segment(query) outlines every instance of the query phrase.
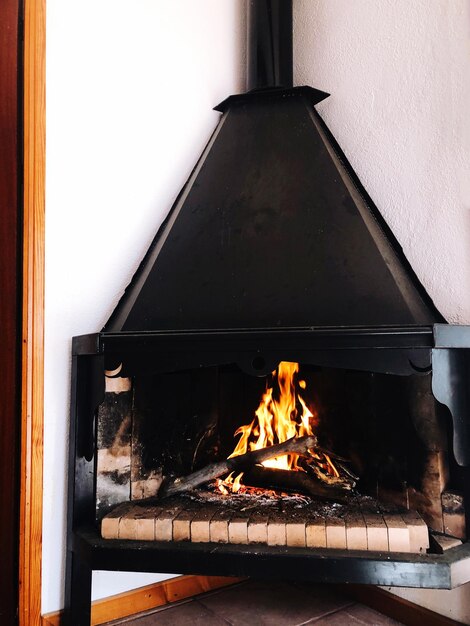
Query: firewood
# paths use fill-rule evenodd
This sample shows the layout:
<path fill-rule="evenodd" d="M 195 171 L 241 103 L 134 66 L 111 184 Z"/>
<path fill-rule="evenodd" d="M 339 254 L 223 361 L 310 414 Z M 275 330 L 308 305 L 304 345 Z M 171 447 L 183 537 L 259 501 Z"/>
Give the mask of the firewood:
<path fill-rule="evenodd" d="M 326 500 L 332 500 L 336 502 L 346 502 L 344 490 L 320 482 L 306 473 L 301 471 L 294 471 L 272 468 L 267 468 L 260 466 L 255 466 L 250 469 L 244 474 L 243 479 L 244 484 L 258 487 L 262 487 L 295 492 L 305 494 L 317 499 Z"/>
<path fill-rule="evenodd" d="M 261 463 L 272 458 L 292 453 L 295 454 L 307 454 L 308 450 L 315 448 L 317 441 L 316 437 L 312 435 L 304 437 L 292 438 L 282 443 L 250 452 L 237 456 L 229 458 L 223 461 L 211 464 L 187 476 L 176 478 L 163 483 L 158 495 L 160 497 L 166 497 L 175 494 L 191 490 L 200 485 L 220 477 L 231 472 L 242 472 L 257 464 Z"/>
<path fill-rule="evenodd" d="M 356 483 L 358 480 L 359 482 L 359 476 L 352 472 L 352 470 L 344 463 L 336 461 L 336 464 L 339 469 L 352 479 L 352 481 Z"/>
<path fill-rule="evenodd" d="M 336 462 L 349 462 L 349 460 L 321 446 L 317 446 L 317 451 L 325 455 L 326 455 L 332 459 Z"/>
<path fill-rule="evenodd" d="M 321 471 L 319 467 L 313 463 L 308 465 L 308 471 L 313 473 L 317 479 L 321 481 L 330 486 L 333 486 L 339 489 L 350 490 L 354 488 L 356 484 L 356 482 L 350 478 L 345 478 L 337 476 L 331 476 Z"/>

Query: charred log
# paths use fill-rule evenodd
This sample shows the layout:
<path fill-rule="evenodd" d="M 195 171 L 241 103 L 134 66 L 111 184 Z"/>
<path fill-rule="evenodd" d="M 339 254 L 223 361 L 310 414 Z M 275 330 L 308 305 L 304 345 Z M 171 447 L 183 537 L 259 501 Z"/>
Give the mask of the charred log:
<path fill-rule="evenodd" d="M 248 470 L 243 476 L 243 483 L 250 486 L 295 492 L 307 495 L 317 499 L 346 503 L 348 500 L 345 491 L 333 485 L 329 485 L 321 482 L 304 472 L 262 467 L 257 465 Z"/>
<path fill-rule="evenodd" d="M 292 438 L 282 443 L 250 452 L 237 456 L 229 458 L 223 461 L 211 464 L 187 476 L 177 478 L 170 480 L 163 484 L 158 495 L 164 497 L 191 490 L 198 486 L 231 472 L 243 472 L 254 466 L 272 458 L 285 455 L 290 453 L 307 455 L 309 449 L 313 449 L 317 444 L 317 438 L 312 435 L 307 437 Z"/>
<path fill-rule="evenodd" d="M 349 477 L 333 476 L 329 475 L 322 471 L 318 466 L 313 463 L 307 465 L 307 469 L 308 473 L 315 476 L 317 480 L 324 483 L 328 486 L 338 488 L 336 489 L 350 490 L 354 488 L 356 484 L 356 481 Z"/>

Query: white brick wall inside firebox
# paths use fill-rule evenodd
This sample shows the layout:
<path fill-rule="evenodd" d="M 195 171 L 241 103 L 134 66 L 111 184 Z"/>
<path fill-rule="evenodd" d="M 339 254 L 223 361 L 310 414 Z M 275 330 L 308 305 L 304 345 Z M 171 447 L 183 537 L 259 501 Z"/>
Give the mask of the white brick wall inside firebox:
<path fill-rule="evenodd" d="M 219 118 L 211 108 L 229 94 L 244 90 L 244 0 L 80 0 L 47 0 L 47 148 L 45 434 L 44 539 L 43 562 L 43 613 L 59 609 L 63 602 L 66 451 L 71 336 L 99 330 L 108 317 Z M 470 37 L 470 4 L 465 0 L 294 0 L 294 40 L 295 84 L 309 84 L 333 94 L 318 107 L 369 192 L 398 239 L 414 269 L 443 314 L 452 322 L 470 323 Z M 470 624 L 470 587 L 449 592 L 401 591 L 402 595 Z M 94 581 L 94 597 L 101 597 L 150 582 L 158 577 L 98 573 Z"/>

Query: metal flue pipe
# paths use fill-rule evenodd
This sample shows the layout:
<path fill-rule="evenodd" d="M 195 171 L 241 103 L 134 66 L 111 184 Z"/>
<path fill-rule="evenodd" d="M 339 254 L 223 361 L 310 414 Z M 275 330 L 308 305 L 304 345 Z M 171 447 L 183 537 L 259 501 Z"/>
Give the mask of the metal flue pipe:
<path fill-rule="evenodd" d="M 247 69 L 247 90 L 271 88 L 288 88 L 293 86 L 292 7 L 292 0 L 249 0 L 248 6 Z"/>

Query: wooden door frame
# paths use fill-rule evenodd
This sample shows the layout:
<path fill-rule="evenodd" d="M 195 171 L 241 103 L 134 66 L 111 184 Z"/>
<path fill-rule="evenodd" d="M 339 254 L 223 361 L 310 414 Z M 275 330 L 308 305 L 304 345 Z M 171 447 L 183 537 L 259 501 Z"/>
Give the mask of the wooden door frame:
<path fill-rule="evenodd" d="M 0 624 L 13 623 L 16 617 L 18 604 L 17 574 L 18 570 L 18 556 L 16 547 L 18 542 L 18 517 L 19 495 L 18 491 L 20 431 L 19 423 L 20 403 L 19 384 L 20 380 L 21 322 L 21 261 L 22 199 L 21 195 L 22 175 L 21 115 L 22 107 L 22 40 L 21 31 L 22 8 L 20 0 L 1 0 L 0 5 L 0 211 L 0 299 L 0 487 Z"/>
<path fill-rule="evenodd" d="M 19 625 L 24 626 L 40 624 L 41 616 L 42 517 L 43 479 L 44 361 L 44 306 L 45 174 L 45 44 L 46 0 L 24 0 L 23 134 L 24 140 L 23 253 L 22 350 L 20 494 L 19 549 Z"/>

